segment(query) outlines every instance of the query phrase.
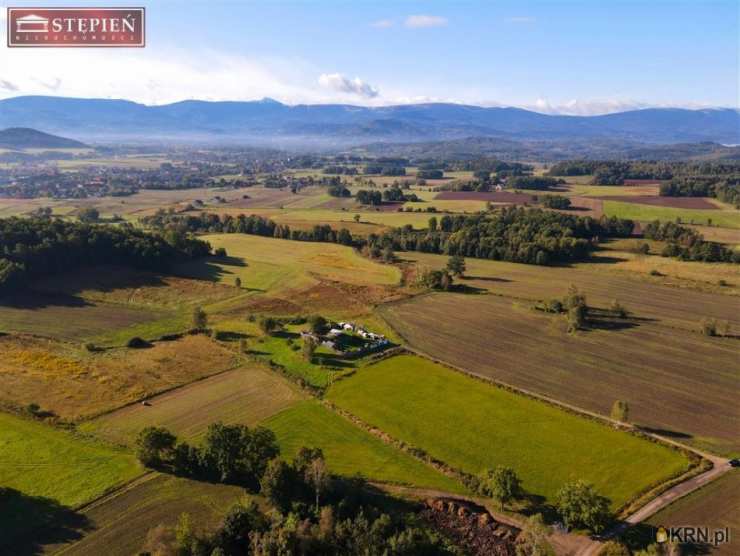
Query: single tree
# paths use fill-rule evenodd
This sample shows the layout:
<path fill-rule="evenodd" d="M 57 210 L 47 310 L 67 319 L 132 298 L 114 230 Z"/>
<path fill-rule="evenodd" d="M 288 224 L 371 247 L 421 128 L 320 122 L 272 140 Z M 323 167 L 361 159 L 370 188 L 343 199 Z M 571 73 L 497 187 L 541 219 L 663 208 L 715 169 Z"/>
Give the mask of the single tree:
<path fill-rule="evenodd" d="M 81 210 L 79 214 L 79 218 L 81 222 L 87 223 L 91 223 L 98 222 L 99 218 L 99 212 L 97 209 L 90 207 L 92 208 L 86 208 Z"/>
<path fill-rule="evenodd" d="M 312 362 L 315 352 L 317 348 L 317 344 L 316 340 L 312 337 L 307 335 L 303 339 L 303 344 L 302 351 L 304 358 L 307 362 Z"/>
<path fill-rule="evenodd" d="M 259 322 L 259 326 L 262 332 L 267 335 L 271 335 L 275 332 L 280 329 L 280 322 L 276 319 L 272 317 L 262 317 Z"/>
<path fill-rule="evenodd" d="M 611 418 L 615 420 L 620 422 L 627 423 L 629 419 L 629 407 L 628 402 L 621 400 L 616 400 L 613 404 L 611 411 Z"/>
<path fill-rule="evenodd" d="M 584 328 L 587 321 L 586 317 L 587 313 L 587 309 L 585 305 L 576 305 L 569 308 L 567 314 L 568 332 L 575 332 Z"/>
<path fill-rule="evenodd" d="M 240 288 L 242 287 L 242 283 L 241 278 L 237 276 L 235 279 L 234 284 L 236 288 Z"/>
<path fill-rule="evenodd" d="M 315 334 L 324 334 L 329 326 L 327 319 L 320 315 L 313 315 L 309 317 L 308 321 L 311 331 Z"/>
<path fill-rule="evenodd" d="M 145 466 L 154 467 L 158 466 L 170 458 L 176 441 L 176 437 L 167 428 L 150 426 L 141 430 L 138 435 L 135 444 L 137 457 Z"/>
<path fill-rule="evenodd" d="M 270 461 L 260 481 L 260 492 L 265 497 L 281 512 L 285 512 L 290 509 L 291 502 L 296 486 L 296 480 L 294 470 L 284 461 L 276 458 Z"/>
<path fill-rule="evenodd" d="M 712 318 L 703 318 L 700 324 L 700 329 L 703 335 L 712 337 L 717 336 L 718 332 L 718 328 L 716 319 Z"/>
<path fill-rule="evenodd" d="M 454 276 L 463 276 L 466 269 L 465 258 L 459 255 L 454 255 L 449 258 L 447 264 L 446 269 Z"/>
<path fill-rule="evenodd" d="M 201 330 L 206 330 L 208 323 L 208 317 L 206 312 L 200 307 L 195 307 L 193 311 L 192 321 L 194 329 Z"/>
<path fill-rule="evenodd" d="M 521 482 L 514 470 L 508 467 L 500 466 L 493 470 L 488 470 L 484 485 L 492 497 L 500 502 L 501 506 L 502 511 L 505 504 L 513 500 L 521 497 L 522 493 Z"/>
<path fill-rule="evenodd" d="M 436 217 L 431 217 L 428 222 L 429 231 L 434 232 L 437 230 L 438 222 Z"/>
<path fill-rule="evenodd" d="M 355 214 L 353 218 L 354 220 L 354 222 L 359 223 L 361 218 L 360 214 Z"/>
<path fill-rule="evenodd" d="M 193 546 L 197 540 L 197 536 L 194 530 L 190 514 L 184 512 L 179 515 L 178 521 L 175 527 L 175 536 L 176 544 L 181 554 L 190 554 Z"/>
<path fill-rule="evenodd" d="M 599 495 L 591 484 L 579 480 L 565 485 L 556 493 L 555 502 L 558 513 L 567 527 L 585 527 L 596 533 L 601 532 L 608 522 L 610 517 L 609 508 L 609 500 L 603 496 Z"/>
<path fill-rule="evenodd" d="M 311 461 L 306 471 L 306 480 L 314 487 L 315 495 L 315 507 L 317 514 L 319 510 L 320 493 L 328 486 L 330 477 L 323 457 L 317 457 Z"/>

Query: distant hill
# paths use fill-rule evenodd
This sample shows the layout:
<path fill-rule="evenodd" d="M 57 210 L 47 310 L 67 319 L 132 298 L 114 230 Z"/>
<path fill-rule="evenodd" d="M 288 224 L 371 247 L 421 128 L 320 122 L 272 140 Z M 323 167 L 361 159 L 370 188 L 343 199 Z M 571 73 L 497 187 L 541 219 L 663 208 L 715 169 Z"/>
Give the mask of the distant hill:
<path fill-rule="evenodd" d="M 554 141 L 516 141 L 505 139 L 486 137 L 471 137 L 462 139 L 425 142 L 391 143 L 376 142 L 351 148 L 351 152 L 381 156 L 413 158 L 446 159 L 468 160 L 483 157 L 493 157 L 505 160 L 557 161 L 580 158 L 596 160 L 651 160 L 740 161 L 740 146 L 726 146 L 711 142 L 693 143 L 659 144 L 598 138 L 588 140 Z"/>
<path fill-rule="evenodd" d="M 161 140 L 214 142 L 287 146 L 332 147 L 364 144 L 376 141 L 388 143 L 451 140 L 473 137 L 490 137 L 515 141 L 589 141 L 593 139 L 657 144 L 713 142 L 724 144 L 740 144 L 740 111 L 733 109 L 645 109 L 599 116 L 571 116 L 547 115 L 516 108 L 486 107 L 441 103 L 372 107 L 333 104 L 288 106 L 269 99 L 245 102 L 221 102 L 187 101 L 158 106 L 148 106 L 124 100 L 88 99 L 36 96 L 23 96 L 0 100 L 0 127 L 29 126 L 60 134 L 74 128 L 76 136 L 85 139 L 154 141 Z"/>
<path fill-rule="evenodd" d="M 57 149 L 70 148 L 87 148 L 87 145 L 78 141 L 42 132 L 35 129 L 20 127 L 12 127 L 0 130 L 0 148 L 13 149 L 42 148 L 53 148 Z"/>

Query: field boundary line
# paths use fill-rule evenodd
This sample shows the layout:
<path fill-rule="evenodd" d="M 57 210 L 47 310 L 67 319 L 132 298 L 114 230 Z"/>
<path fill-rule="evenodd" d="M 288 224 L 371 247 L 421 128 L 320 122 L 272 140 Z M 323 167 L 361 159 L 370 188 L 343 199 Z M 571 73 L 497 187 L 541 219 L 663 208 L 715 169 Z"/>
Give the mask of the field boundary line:
<path fill-rule="evenodd" d="M 83 513 L 88 510 L 93 509 L 140 485 L 149 481 L 160 475 L 157 471 L 145 470 L 143 473 L 127 481 L 104 492 L 95 498 L 77 506 L 71 507 L 71 511 Z M 58 550 L 53 552 L 54 555 L 63 554 L 69 551 L 79 542 L 87 536 L 83 534 L 81 538 L 69 541 Z M 43 524 L 31 530 L 29 534 L 42 529 L 47 525 Z"/>
<path fill-rule="evenodd" d="M 603 424 L 628 433 L 682 452 L 689 460 L 690 464 L 689 469 L 679 474 L 650 487 L 625 504 L 615 513 L 619 516 L 624 512 L 630 510 L 632 506 L 639 503 L 641 508 L 650 503 L 654 499 L 684 483 L 711 471 L 715 467 L 722 464 L 725 460 L 697 449 L 663 437 L 653 433 L 644 432 L 634 425 L 620 422 L 592 411 L 525 389 L 510 384 L 491 377 L 484 376 L 430 355 L 421 350 L 409 346 L 408 340 L 386 317 L 381 307 L 378 314 L 386 323 L 405 343 L 405 348 L 409 352 L 446 367 L 454 371 L 483 382 L 554 406 L 575 415 L 596 420 Z M 651 494 L 654 496 L 644 504 L 640 503 L 643 498 Z M 703 468 L 708 462 L 711 466 L 709 470 Z M 630 512 L 627 517 L 635 512 Z"/>
<path fill-rule="evenodd" d="M 395 448 L 428 466 L 434 469 L 438 472 L 461 482 L 462 486 L 466 489 L 468 488 L 465 484 L 465 478 L 470 475 L 442 461 L 432 457 L 423 450 L 396 438 L 379 428 L 364 421 L 352 413 L 340 407 L 325 399 L 320 399 L 319 402 L 325 407 L 358 428 L 377 438 L 385 444 Z"/>
<path fill-rule="evenodd" d="M 154 398 L 161 395 L 169 393 L 181 388 L 192 385 L 216 376 L 237 370 L 248 361 L 242 359 L 239 363 L 211 374 L 198 377 L 190 381 L 172 386 L 129 402 L 117 407 L 103 411 L 99 413 L 91 415 L 77 421 L 77 423 L 84 423 L 92 421 L 111 414 L 126 408 Z"/>

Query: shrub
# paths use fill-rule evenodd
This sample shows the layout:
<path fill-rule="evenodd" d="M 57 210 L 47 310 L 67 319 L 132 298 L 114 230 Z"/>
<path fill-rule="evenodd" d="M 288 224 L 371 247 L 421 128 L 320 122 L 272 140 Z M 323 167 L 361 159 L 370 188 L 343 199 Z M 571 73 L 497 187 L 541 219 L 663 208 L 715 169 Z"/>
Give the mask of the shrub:
<path fill-rule="evenodd" d="M 129 339 L 126 345 L 128 348 L 141 349 L 151 347 L 152 344 L 148 342 L 140 337 L 136 336 Z"/>
<path fill-rule="evenodd" d="M 716 319 L 712 318 L 703 318 L 700 324 L 700 329 L 702 334 L 706 336 L 712 337 L 718 335 L 718 330 L 717 323 Z"/>

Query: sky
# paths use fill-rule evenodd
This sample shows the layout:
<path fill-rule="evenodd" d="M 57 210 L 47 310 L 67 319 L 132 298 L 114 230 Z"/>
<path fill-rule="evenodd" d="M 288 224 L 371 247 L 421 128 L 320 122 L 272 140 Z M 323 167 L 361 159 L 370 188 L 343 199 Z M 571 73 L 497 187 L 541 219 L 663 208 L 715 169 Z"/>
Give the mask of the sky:
<path fill-rule="evenodd" d="M 126 2 L 13 0 L 12 6 L 145 6 L 147 46 L 142 49 L 51 48 L 35 49 L 7 48 L 4 6 L 0 13 L 0 98 L 34 94 L 97 98 L 123 98 L 147 104 L 162 104 L 189 99 L 214 100 L 253 100 L 268 97 L 288 104 L 343 103 L 372 106 L 421 102 L 451 102 L 491 106 L 519 106 L 541 112 L 590 115 L 654 106 L 740 108 L 740 2 L 734 1 L 495 1 L 308 1 L 131 0 Z"/>

